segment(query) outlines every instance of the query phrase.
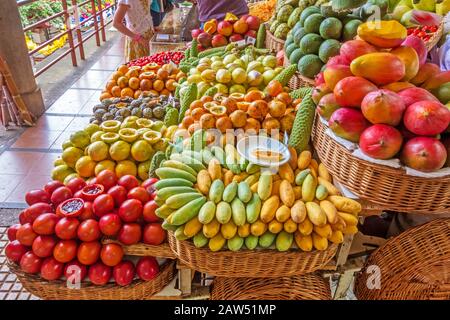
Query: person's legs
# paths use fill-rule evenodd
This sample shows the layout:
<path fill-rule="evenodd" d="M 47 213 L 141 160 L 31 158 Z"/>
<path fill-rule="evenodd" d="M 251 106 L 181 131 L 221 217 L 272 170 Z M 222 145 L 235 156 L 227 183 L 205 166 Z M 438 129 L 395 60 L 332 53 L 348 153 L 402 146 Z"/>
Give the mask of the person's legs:
<path fill-rule="evenodd" d="M 162 13 L 151 10 L 151 14 L 153 21 L 153 23 L 155 27 L 159 26 L 162 21 L 164 14 L 165 13 Z"/>

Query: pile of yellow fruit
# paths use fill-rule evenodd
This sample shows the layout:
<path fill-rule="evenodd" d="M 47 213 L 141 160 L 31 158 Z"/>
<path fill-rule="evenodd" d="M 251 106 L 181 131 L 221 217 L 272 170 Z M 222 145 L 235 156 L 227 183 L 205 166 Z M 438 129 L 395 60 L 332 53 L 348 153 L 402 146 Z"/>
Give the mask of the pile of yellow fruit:
<path fill-rule="evenodd" d="M 68 141 L 64 142 L 62 146 L 63 150 L 61 157 L 55 160 L 55 167 L 52 172 L 52 179 L 63 182 L 67 182 L 74 177 L 81 177 L 87 179 L 94 177 L 103 170 L 107 169 L 115 172 L 118 177 L 129 175 L 137 176 L 141 180 L 147 179 L 152 157 L 158 151 L 164 151 L 178 126 L 166 127 L 162 121 L 154 121 L 147 119 L 129 116 L 122 123 L 116 120 L 108 120 L 99 125 L 90 123 L 85 129 L 73 133 Z"/>
<path fill-rule="evenodd" d="M 129 97 L 137 99 L 142 94 L 164 95 L 168 96 L 175 91 L 177 85 L 180 80 L 187 76 L 173 64 L 167 64 L 160 66 L 156 64 L 149 64 L 142 67 L 140 66 L 132 66 L 122 65 L 113 73 L 111 78 L 107 83 L 105 89 L 100 96 L 100 101 L 115 97 Z"/>
<path fill-rule="evenodd" d="M 261 19 L 262 22 L 267 22 L 274 14 L 277 1 L 275 0 L 267 0 L 263 1 L 260 1 L 254 4 L 249 4 L 249 15 L 255 16 Z"/>

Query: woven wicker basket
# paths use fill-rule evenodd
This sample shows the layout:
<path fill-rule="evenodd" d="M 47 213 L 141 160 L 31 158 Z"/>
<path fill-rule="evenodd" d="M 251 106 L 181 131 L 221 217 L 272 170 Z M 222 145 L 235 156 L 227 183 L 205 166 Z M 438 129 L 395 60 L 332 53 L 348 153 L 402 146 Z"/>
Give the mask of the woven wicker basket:
<path fill-rule="evenodd" d="M 295 73 L 295 74 L 290 80 L 288 85 L 291 90 L 295 90 L 304 87 L 314 87 L 316 82 L 312 79 L 303 76 L 298 72 Z M 289 59 L 288 59 L 286 55 L 284 55 L 283 64 L 286 67 L 290 65 Z"/>
<path fill-rule="evenodd" d="M 433 35 L 425 44 L 428 51 L 431 51 L 438 43 L 442 37 L 444 33 L 444 23 L 441 23 L 438 29 Z"/>
<path fill-rule="evenodd" d="M 11 272 L 15 273 L 18 278 L 25 289 L 32 294 L 43 299 L 50 300 L 144 300 L 159 292 L 170 283 L 176 274 L 175 265 L 175 261 L 167 261 L 161 268 L 160 272 L 154 280 L 148 281 L 134 280 L 130 285 L 122 287 L 115 284 L 108 284 L 104 286 L 96 286 L 91 283 L 82 284 L 81 289 L 70 289 L 66 287 L 66 282 L 62 280 L 48 281 L 44 280 L 36 275 L 31 275 L 23 272 L 16 264 L 8 263 Z"/>
<path fill-rule="evenodd" d="M 113 239 L 106 238 L 102 240 L 102 244 L 112 243 L 116 243 L 121 245 L 124 251 L 124 255 L 139 256 L 150 256 L 163 258 L 174 259 L 176 258 L 175 254 L 171 250 L 169 245 L 167 242 L 157 246 L 140 243 L 132 245 L 127 246 L 118 241 Z"/>
<path fill-rule="evenodd" d="M 325 133 L 326 127 L 316 115 L 312 136 L 314 147 L 320 159 L 328 169 L 331 175 L 360 198 L 377 204 L 388 210 L 402 212 L 431 214 L 450 212 L 450 176 L 435 178 L 425 178 L 407 175 L 405 170 L 376 164 L 356 158 L 345 148 Z"/>
<path fill-rule="evenodd" d="M 275 278 L 261 278 L 257 279 L 251 278 L 235 278 L 215 277 L 211 292 L 211 300 L 331 300 L 330 286 L 324 278 L 317 274 L 312 273 L 300 276 Z"/>
<path fill-rule="evenodd" d="M 355 293 L 359 300 L 389 300 L 393 299 L 404 300 L 450 300 L 450 219 L 437 219 L 423 225 L 410 229 L 396 237 L 392 238 L 374 252 L 366 262 L 355 282 Z M 377 266 L 381 272 L 379 281 L 380 289 L 368 289 L 375 283 L 374 278 L 373 266 Z"/>
<path fill-rule="evenodd" d="M 267 24 L 266 25 L 266 35 L 265 44 L 267 49 L 268 49 L 272 52 L 276 53 L 282 50 L 283 50 L 285 41 L 281 39 L 275 37 L 269 30 L 269 28 Z"/>
<path fill-rule="evenodd" d="M 334 256 L 337 250 L 337 245 L 331 245 L 327 250 L 321 251 L 304 252 L 300 251 L 279 252 L 274 250 L 244 250 L 236 252 L 230 251 L 223 251 L 213 252 L 206 248 L 197 248 L 189 241 L 178 241 L 170 231 L 168 234 L 170 246 L 180 261 L 191 269 L 215 276 L 235 278 L 239 277 L 264 278 L 281 277 L 299 275 L 315 271 L 326 265 Z"/>

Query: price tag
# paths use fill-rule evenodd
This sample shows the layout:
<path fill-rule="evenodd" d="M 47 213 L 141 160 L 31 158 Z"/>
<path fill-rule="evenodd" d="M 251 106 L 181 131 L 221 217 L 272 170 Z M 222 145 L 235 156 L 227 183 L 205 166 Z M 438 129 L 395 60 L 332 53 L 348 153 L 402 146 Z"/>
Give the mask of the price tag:
<path fill-rule="evenodd" d="M 246 40 L 244 40 L 246 39 L 235 42 L 235 45 L 239 48 L 245 47 L 246 45 Z"/>
<path fill-rule="evenodd" d="M 248 36 L 246 36 L 245 39 L 247 45 L 255 45 L 256 43 L 256 39 L 252 37 Z"/>
<path fill-rule="evenodd" d="M 159 41 L 169 41 L 170 39 L 170 35 L 168 34 L 157 34 L 156 36 L 156 40 Z"/>

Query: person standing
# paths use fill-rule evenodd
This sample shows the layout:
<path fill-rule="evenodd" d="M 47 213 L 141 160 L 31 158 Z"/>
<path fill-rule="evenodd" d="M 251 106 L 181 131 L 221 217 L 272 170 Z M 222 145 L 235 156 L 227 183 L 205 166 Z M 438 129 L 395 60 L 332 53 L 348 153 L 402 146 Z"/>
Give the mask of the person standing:
<path fill-rule="evenodd" d="M 161 23 L 167 11 L 168 12 L 173 7 L 172 2 L 171 0 L 152 0 L 151 7 L 151 15 L 153 20 L 154 26 L 155 27 L 159 26 Z"/>
<path fill-rule="evenodd" d="M 126 61 L 130 61 L 144 56 L 148 56 L 150 52 L 149 46 L 149 42 L 154 32 L 153 21 L 150 12 L 150 0 L 118 0 L 118 6 L 114 16 L 113 25 L 117 30 L 126 36 L 125 53 Z M 125 18 L 125 24 L 122 22 Z"/>
<path fill-rule="evenodd" d="M 239 17 L 248 14 L 249 10 L 247 4 L 245 0 L 189 0 L 195 4 L 197 4 L 198 10 L 198 14 L 200 22 L 203 23 L 211 19 L 224 20 L 226 13 L 231 13 Z"/>

